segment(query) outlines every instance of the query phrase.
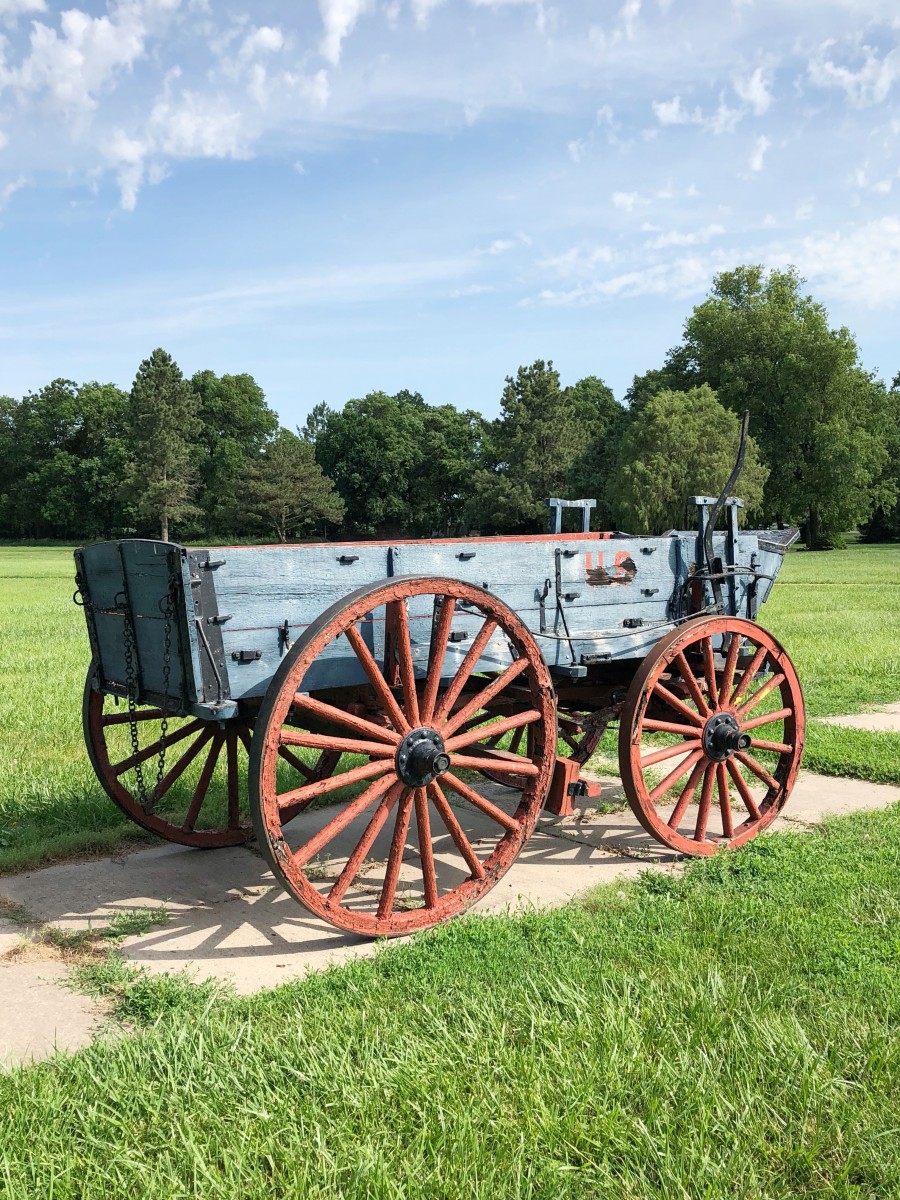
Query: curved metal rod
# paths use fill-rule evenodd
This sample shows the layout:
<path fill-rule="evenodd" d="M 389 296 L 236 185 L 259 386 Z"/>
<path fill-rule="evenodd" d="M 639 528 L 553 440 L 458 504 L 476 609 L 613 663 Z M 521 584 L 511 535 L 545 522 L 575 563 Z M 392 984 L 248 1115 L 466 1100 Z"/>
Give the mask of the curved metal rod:
<path fill-rule="evenodd" d="M 721 580 L 717 577 L 721 572 L 721 565 L 717 568 L 713 553 L 713 534 L 716 522 L 728 497 L 731 493 L 743 468 L 746 451 L 749 423 L 749 410 L 745 410 L 742 420 L 739 447 L 736 462 L 721 493 L 709 513 L 704 536 L 705 554 L 717 612 L 723 612 Z"/>

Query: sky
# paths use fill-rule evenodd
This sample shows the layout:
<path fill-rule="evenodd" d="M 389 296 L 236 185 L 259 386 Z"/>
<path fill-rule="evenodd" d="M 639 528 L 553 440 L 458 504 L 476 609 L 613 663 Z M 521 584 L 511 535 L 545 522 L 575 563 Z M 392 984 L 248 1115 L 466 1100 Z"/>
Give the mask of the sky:
<path fill-rule="evenodd" d="M 745 262 L 798 269 L 832 321 L 855 333 L 864 367 L 889 382 L 900 369 L 900 15 L 896 0 L 255 0 L 109 0 L 68 8 L 48 0 L 0 0 L 0 393 L 19 397 L 59 377 L 130 385 L 141 360 L 162 345 L 185 372 L 252 373 L 286 426 L 294 427 L 319 400 L 335 407 L 373 390 L 418 390 L 428 400 L 497 415 L 505 376 L 538 358 L 553 360 L 565 385 L 598 374 L 621 399 L 633 376 L 661 364 L 717 273 Z"/>

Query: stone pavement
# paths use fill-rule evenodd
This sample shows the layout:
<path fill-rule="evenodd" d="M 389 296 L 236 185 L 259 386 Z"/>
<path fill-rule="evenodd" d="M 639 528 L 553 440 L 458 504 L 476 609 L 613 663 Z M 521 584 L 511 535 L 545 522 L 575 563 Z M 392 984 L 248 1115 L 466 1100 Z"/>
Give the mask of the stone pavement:
<path fill-rule="evenodd" d="M 341 932 L 310 916 L 279 888 L 259 853 L 245 847 L 204 852 L 163 844 L 117 857 L 63 864 L 0 879 L 0 896 L 21 906 L 37 920 L 70 931 L 102 926 L 114 913 L 165 906 L 170 922 L 124 941 L 121 951 L 128 960 L 155 973 L 187 968 L 195 978 L 228 981 L 241 993 L 250 993 L 374 951 L 374 944 Z M 602 816 L 592 809 L 565 820 L 546 815 L 512 869 L 476 907 L 478 913 L 563 903 L 593 885 L 629 877 L 644 869 L 677 870 L 675 859 L 641 829 L 629 810 Z M 0 932 L 0 1066 L 48 1054 L 56 1047 L 74 1049 L 90 1041 L 103 1017 L 90 1000 L 63 986 L 66 964 L 19 954 L 3 958 L 23 940 L 21 927 L 2 920 Z M 773 827 L 798 831 L 811 827 L 828 815 L 887 806 L 900 800 L 899 788 L 801 773 L 784 816 Z M 615 785 L 603 790 L 605 799 L 615 798 Z"/>

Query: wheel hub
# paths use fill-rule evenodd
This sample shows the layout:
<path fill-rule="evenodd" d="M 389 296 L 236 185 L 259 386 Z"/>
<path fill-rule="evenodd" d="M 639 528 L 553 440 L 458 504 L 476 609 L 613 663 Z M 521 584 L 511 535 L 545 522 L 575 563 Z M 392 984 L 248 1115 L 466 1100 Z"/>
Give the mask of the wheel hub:
<path fill-rule="evenodd" d="M 445 751 L 443 740 L 438 732 L 430 728 L 422 727 L 413 730 L 403 738 L 396 752 L 396 772 L 408 787 L 421 787 L 431 782 L 450 768 L 450 757 Z"/>
<path fill-rule="evenodd" d="M 733 714 L 726 712 L 719 712 L 709 718 L 703 730 L 702 739 L 703 748 L 706 756 L 714 761 L 724 761 L 739 751 L 746 751 L 751 745 L 750 735 L 741 732 L 738 722 Z"/>

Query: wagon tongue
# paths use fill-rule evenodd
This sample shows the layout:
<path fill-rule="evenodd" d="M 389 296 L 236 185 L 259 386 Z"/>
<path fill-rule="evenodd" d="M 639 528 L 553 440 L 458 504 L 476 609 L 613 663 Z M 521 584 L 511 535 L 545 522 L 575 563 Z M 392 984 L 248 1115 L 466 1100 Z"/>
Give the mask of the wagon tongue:
<path fill-rule="evenodd" d="M 404 783 L 411 787 L 421 787 L 429 783 L 450 768 L 450 756 L 445 752 L 443 740 L 435 730 L 423 727 L 415 729 L 405 736 L 398 748 L 396 756 L 397 771 Z"/>

